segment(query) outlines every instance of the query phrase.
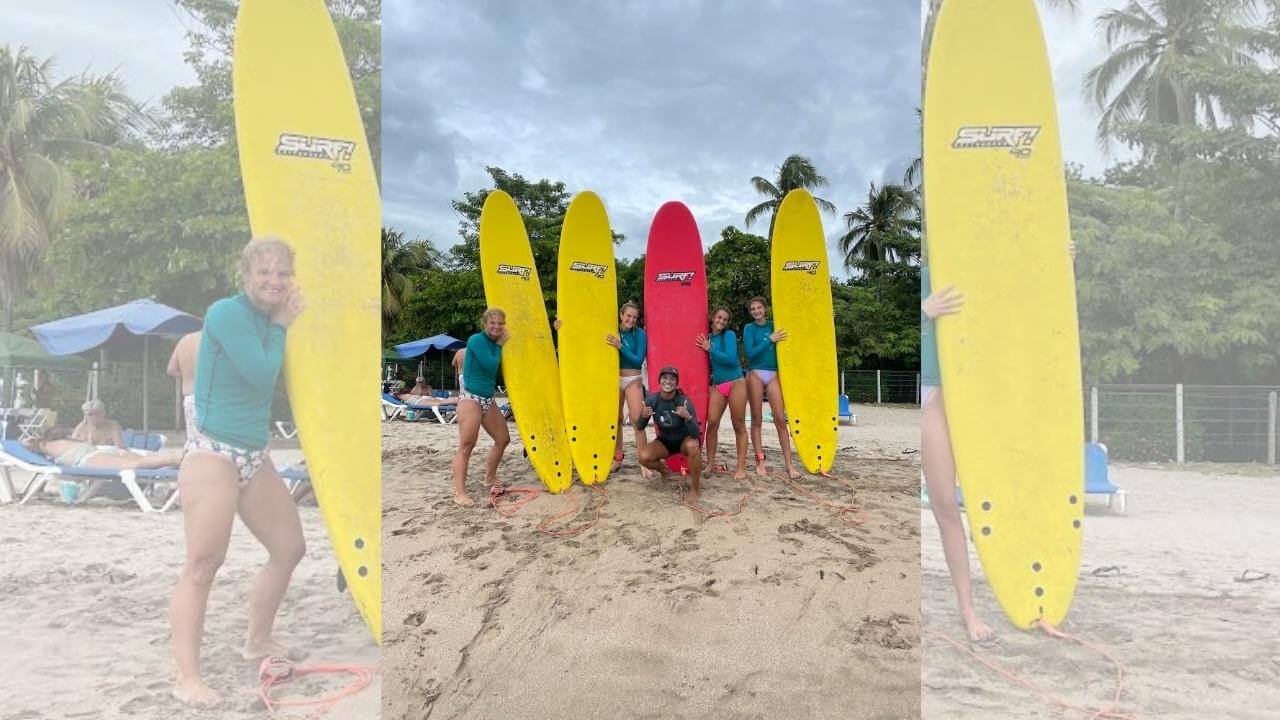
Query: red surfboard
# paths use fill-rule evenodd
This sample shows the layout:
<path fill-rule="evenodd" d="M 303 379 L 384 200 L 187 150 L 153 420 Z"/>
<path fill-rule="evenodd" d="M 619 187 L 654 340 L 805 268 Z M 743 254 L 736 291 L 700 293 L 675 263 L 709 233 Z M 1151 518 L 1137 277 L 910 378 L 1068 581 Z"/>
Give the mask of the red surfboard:
<path fill-rule="evenodd" d="M 708 354 L 693 343 L 697 335 L 708 333 L 708 293 L 703 250 L 697 225 L 690 210 L 681 202 L 669 201 L 659 209 L 651 225 L 647 243 L 644 282 L 644 316 L 648 346 L 646 359 L 650 392 L 656 392 L 660 369 L 668 365 L 675 366 L 680 372 L 680 388 L 692 399 L 704 436 L 706 428 L 710 371 Z"/>

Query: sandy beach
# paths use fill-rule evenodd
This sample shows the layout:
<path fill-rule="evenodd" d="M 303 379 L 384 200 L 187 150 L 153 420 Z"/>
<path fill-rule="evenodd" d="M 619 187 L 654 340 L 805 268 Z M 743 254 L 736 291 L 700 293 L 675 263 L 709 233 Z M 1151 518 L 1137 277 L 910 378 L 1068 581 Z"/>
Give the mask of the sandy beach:
<path fill-rule="evenodd" d="M 628 466 L 607 481 L 608 502 L 594 528 L 574 538 L 556 539 L 535 531 L 538 523 L 567 507 L 567 498 L 543 493 L 508 520 L 488 507 L 464 509 L 452 504 L 448 465 L 457 441 L 457 426 L 396 421 L 384 423 L 384 663 L 388 669 L 382 718 L 617 718 L 916 717 L 919 709 L 918 452 L 918 410 L 858 407 L 858 426 L 842 426 L 835 475 L 851 479 L 858 491 L 851 497 L 870 513 L 867 524 L 853 528 L 772 476 L 739 515 L 708 519 L 679 504 L 676 485 L 640 479 L 631 438 L 627 438 Z M 703 505 L 730 510 L 746 487 L 725 474 L 703 484 Z M 514 437 L 499 471 L 504 479 L 522 486 L 539 483 Z M 848 503 L 851 492 L 833 481 L 807 476 L 803 484 L 825 498 Z M 476 493 L 489 440 L 483 433 L 469 469 Z M 778 442 L 771 425 L 764 434 L 774 464 Z M 727 421 L 721 431 L 722 449 L 733 445 Z M 585 508 L 571 526 L 594 516 Z"/>
<path fill-rule="evenodd" d="M 1112 481 L 1128 491 L 1128 515 L 1109 514 L 1103 501 L 1090 500 L 1087 510 L 1081 574 L 1064 630 L 1110 650 L 1125 666 L 1124 695 L 1117 709 L 1140 718 L 1279 718 L 1280 710 L 1280 590 L 1280 473 L 1254 475 L 1191 471 L 1147 466 L 1117 465 L 1112 468 Z M 984 582 L 971 547 L 971 565 L 977 574 L 974 597 L 980 613 L 998 631 L 998 643 L 979 649 L 991 659 L 1075 703 L 1097 708 L 1109 704 L 1116 685 L 1110 663 L 1088 650 L 1044 635 L 1016 630 L 1005 619 Z M 925 632 L 922 665 L 922 718 L 1001 718 L 1088 717 L 1058 710 Z M 964 636 L 931 511 L 922 509 L 922 610 L 924 627 L 958 639 Z M 1272 575 L 1254 582 L 1236 581 L 1246 569 Z"/>
<path fill-rule="evenodd" d="M 94 499 L 82 506 L 66 506 L 50 495 L 24 506 L 0 505 L 0 634 L 4 663 L 0 678 L 0 718 L 7 720 L 170 718 L 185 720 L 260 720 L 268 714 L 257 707 L 257 664 L 244 661 L 239 654 L 247 624 L 247 596 L 254 575 L 266 557 L 265 551 L 237 519 L 226 561 L 221 568 L 210 599 L 203 658 L 206 681 L 224 696 L 223 706 L 198 710 L 184 707 L 170 696 L 174 672 L 168 633 L 168 603 L 184 557 L 181 511 L 145 515 L 129 500 Z M 338 663 L 378 668 L 380 656 L 348 594 L 336 592 L 336 563 L 317 507 L 306 503 L 299 509 L 309 551 L 296 571 L 276 622 L 277 636 L 285 644 L 310 653 L 299 665 Z M 361 720 L 377 717 L 382 676 L 375 672 L 371 686 L 337 704 L 327 718 Z M 346 685 L 348 677 L 307 679 L 299 688 L 314 697 Z M 298 449 L 273 451 L 277 466 L 300 460 Z M 303 709 L 285 708 L 279 718 L 305 717 Z M 299 697 L 287 686 L 278 693 L 284 697 Z M 28 476 L 18 473 L 14 479 L 21 489 Z"/>

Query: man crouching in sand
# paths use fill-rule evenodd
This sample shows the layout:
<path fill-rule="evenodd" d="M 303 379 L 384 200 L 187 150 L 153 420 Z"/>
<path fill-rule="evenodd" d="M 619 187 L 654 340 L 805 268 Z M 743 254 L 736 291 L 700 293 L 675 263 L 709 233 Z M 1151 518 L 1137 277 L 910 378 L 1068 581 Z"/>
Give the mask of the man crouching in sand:
<path fill-rule="evenodd" d="M 675 367 L 665 366 L 659 374 L 659 392 L 647 396 L 636 427 L 642 432 L 650 418 L 654 418 L 657 429 L 657 442 L 645 444 L 639 451 L 639 461 L 645 467 L 660 473 L 665 480 L 671 472 L 665 461 L 670 455 L 683 454 L 687 458 L 691 488 L 686 498 L 690 502 L 696 502 L 699 497 L 699 482 L 702 469 L 700 431 L 692 401 L 678 388 L 678 372 Z"/>

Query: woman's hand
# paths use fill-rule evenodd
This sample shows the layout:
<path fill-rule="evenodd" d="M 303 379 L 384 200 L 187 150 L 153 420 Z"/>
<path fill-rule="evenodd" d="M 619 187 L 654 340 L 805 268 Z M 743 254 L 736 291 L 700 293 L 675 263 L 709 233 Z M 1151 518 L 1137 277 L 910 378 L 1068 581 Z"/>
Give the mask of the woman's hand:
<path fill-rule="evenodd" d="M 286 328 L 290 327 L 297 318 L 306 308 L 306 304 L 299 287 L 293 286 L 286 297 L 277 307 L 273 309 L 270 317 L 271 321 Z"/>
<path fill-rule="evenodd" d="M 620 341 L 618 337 L 612 334 L 605 334 L 605 342 L 616 349 L 620 349 L 621 345 Z"/>
<path fill-rule="evenodd" d="M 563 327 L 564 321 L 557 317 L 553 323 L 553 327 L 557 332 Z"/>
<path fill-rule="evenodd" d="M 504 327 L 501 334 L 497 340 L 495 341 L 498 346 L 503 346 L 507 343 L 510 338 L 510 333 L 508 329 Z"/>
<path fill-rule="evenodd" d="M 787 339 L 788 335 L 787 331 L 779 329 L 772 333 L 768 338 L 775 344 L 779 342 Z"/>
<path fill-rule="evenodd" d="M 709 339 L 705 334 L 698 334 L 693 342 L 704 351 L 710 352 L 711 346 Z"/>
<path fill-rule="evenodd" d="M 933 320 L 939 317 L 958 313 L 964 302 L 964 296 L 956 291 L 954 286 L 949 286 L 931 294 L 921 303 L 922 310 L 929 319 Z"/>

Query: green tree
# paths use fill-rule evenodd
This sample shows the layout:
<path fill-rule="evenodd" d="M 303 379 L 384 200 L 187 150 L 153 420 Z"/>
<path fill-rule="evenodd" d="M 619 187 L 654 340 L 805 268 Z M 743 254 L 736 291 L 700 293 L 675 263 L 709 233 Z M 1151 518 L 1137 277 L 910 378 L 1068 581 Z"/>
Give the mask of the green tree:
<path fill-rule="evenodd" d="M 803 189 L 814 192 L 828 184 L 828 179 L 817 171 L 811 160 L 798 154 L 794 154 L 787 157 L 777 169 L 776 177 L 772 180 L 757 175 L 750 180 L 753 188 L 767 199 L 749 210 L 744 219 L 745 226 L 749 227 L 758 219 L 767 214 L 771 217 L 768 238 L 772 238 L 774 219 L 781 202 L 790 191 L 796 189 Z M 814 200 L 820 209 L 829 213 L 836 213 L 836 205 L 815 195 Z"/>
<path fill-rule="evenodd" d="M 87 75 L 54 81 L 52 59 L 36 59 L 26 49 L 0 45 L 0 300 L 4 308 L 5 329 L 13 330 L 15 301 L 62 226 L 75 195 L 75 185 L 67 164 L 77 158 L 104 152 L 111 145 L 127 141 L 143 121 L 137 107 L 125 94 L 122 83 L 116 75 L 93 76 Z"/>
<path fill-rule="evenodd" d="M 190 47 L 183 57 L 197 75 L 197 85 L 172 89 L 162 100 L 168 122 L 159 137 L 165 144 L 183 147 L 210 147 L 234 142 L 234 115 L 232 105 L 232 51 L 238 0 L 172 0 L 191 22 L 186 36 Z M 374 163 L 380 174 L 381 106 L 381 0 L 326 0 L 348 65 Z"/>
<path fill-rule="evenodd" d="M 1253 0 L 1130 0 L 1124 7 L 1107 10 L 1097 18 L 1096 25 L 1103 31 L 1110 55 L 1084 76 L 1085 94 L 1101 112 L 1097 130 L 1100 141 L 1116 137 L 1119 125 L 1140 120 L 1179 125 L 1192 125 L 1202 121 L 1212 128 L 1219 124 L 1220 109 L 1214 95 L 1200 91 L 1187 83 L 1187 62 L 1207 57 L 1225 65 L 1239 67 L 1253 64 L 1239 30 L 1239 24 L 1254 4 Z"/>
<path fill-rule="evenodd" d="M 849 231 L 839 239 L 839 246 L 845 257 L 844 263 L 846 268 L 853 269 L 857 258 L 884 262 L 905 259 L 900 253 L 902 239 L 906 236 L 918 236 L 920 231 L 919 208 L 915 193 L 900 185 L 888 183 L 878 187 L 871 182 L 866 203 L 856 210 L 845 214 L 844 219 Z"/>
<path fill-rule="evenodd" d="M 730 225 L 722 230 L 720 239 L 707 250 L 705 257 L 708 285 L 708 297 L 711 307 L 723 305 L 729 308 L 732 318 L 731 325 L 739 327 L 748 322 L 747 303 L 753 296 L 768 296 L 770 282 L 771 254 L 769 242 L 763 237 L 741 231 Z"/>
<path fill-rule="evenodd" d="M 381 233 L 382 334 L 387 335 L 415 292 L 416 284 L 426 272 L 439 267 L 438 253 L 429 241 L 420 239 L 409 241 L 405 239 L 404 233 L 384 226 Z"/>

